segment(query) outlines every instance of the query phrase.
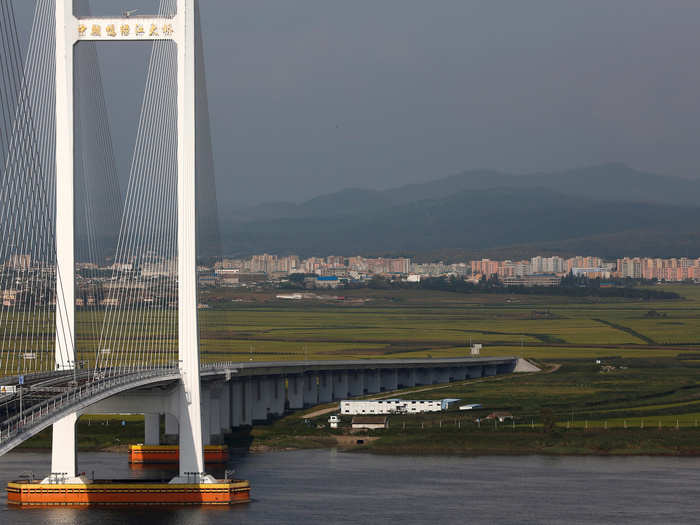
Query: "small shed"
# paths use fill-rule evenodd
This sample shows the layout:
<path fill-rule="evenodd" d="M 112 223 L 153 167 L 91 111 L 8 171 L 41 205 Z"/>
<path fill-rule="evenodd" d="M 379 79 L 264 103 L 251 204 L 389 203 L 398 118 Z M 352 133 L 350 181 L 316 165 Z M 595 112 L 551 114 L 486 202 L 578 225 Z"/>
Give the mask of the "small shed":
<path fill-rule="evenodd" d="M 352 429 L 367 429 L 371 430 L 376 429 L 384 429 L 388 428 L 388 418 L 385 416 L 357 416 L 352 418 Z"/>

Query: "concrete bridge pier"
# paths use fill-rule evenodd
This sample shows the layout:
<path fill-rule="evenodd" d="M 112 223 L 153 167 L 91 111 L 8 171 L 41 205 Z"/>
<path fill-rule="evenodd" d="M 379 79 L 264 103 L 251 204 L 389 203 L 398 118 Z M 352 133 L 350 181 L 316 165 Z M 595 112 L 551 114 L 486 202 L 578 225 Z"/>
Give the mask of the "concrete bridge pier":
<path fill-rule="evenodd" d="M 304 376 L 300 374 L 295 374 L 287 376 L 287 399 L 289 403 L 289 409 L 293 410 L 304 408 Z"/>
<path fill-rule="evenodd" d="M 517 360 L 512 362 L 497 365 L 497 374 L 506 374 L 513 373 L 517 364 Z"/>
<path fill-rule="evenodd" d="M 169 413 L 165 413 L 165 427 L 164 444 L 176 444 L 178 441 L 178 436 L 179 432 L 178 425 L 178 421 L 176 417 Z"/>
<path fill-rule="evenodd" d="M 415 386 L 425 386 L 433 384 L 433 376 L 432 369 L 428 368 L 420 368 L 415 371 Z"/>
<path fill-rule="evenodd" d="M 332 380 L 333 378 L 331 372 L 321 372 L 318 377 L 319 379 L 319 386 L 318 399 L 319 403 L 328 403 L 333 401 L 333 385 Z"/>
<path fill-rule="evenodd" d="M 348 396 L 348 371 L 336 371 L 332 373 L 333 381 L 333 400 L 337 400 L 346 399 Z"/>
<path fill-rule="evenodd" d="M 396 369 L 390 369 L 388 370 L 382 370 L 380 374 L 380 378 L 381 382 L 380 385 L 381 391 L 392 391 L 398 389 L 398 374 Z"/>
<path fill-rule="evenodd" d="M 242 426 L 242 414 L 243 410 L 242 406 L 243 398 L 243 381 L 239 380 L 230 381 L 230 396 L 231 418 L 231 426 L 235 428 Z"/>
<path fill-rule="evenodd" d="M 211 392 L 209 388 L 202 388 L 200 394 L 201 398 L 201 412 L 202 444 L 205 446 L 211 444 L 210 440 L 211 436 L 211 407 L 212 403 L 211 396 Z M 218 406 L 217 411 L 218 413 Z"/>
<path fill-rule="evenodd" d="M 310 374 L 304 374 L 303 379 L 303 402 L 304 406 L 313 406 L 319 403 L 319 396 L 317 380 L 317 376 L 309 373 Z"/>
<path fill-rule="evenodd" d="M 433 384 L 441 384 L 450 382 L 450 369 L 447 367 L 442 367 L 434 369 L 433 380 Z"/>
<path fill-rule="evenodd" d="M 469 366 L 467 371 L 468 375 L 468 378 L 471 379 L 479 378 L 483 377 L 483 366 L 479 365 L 480 366 Z"/>
<path fill-rule="evenodd" d="M 285 392 L 285 381 L 284 376 L 280 375 L 278 376 L 271 376 L 267 378 L 267 382 L 268 394 L 267 398 L 269 403 L 268 408 L 268 414 L 275 416 L 282 416 L 285 411 L 285 403 L 286 399 Z"/>
<path fill-rule="evenodd" d="M 497 372 L 497 366 L 495 365 L 487 365 L 483 367 L 485 368 L 483 373 L 484 377 L 496 376 Z"/>
<path fill-rule="evenodd" d="M 251 413 L 252 421 L 263 421 L 267 420 L 267 410 L 268 402 L 266 398 L 266 391 L 264 378 L 261 376 L 252 377 L 251 383 L 252 391 L 252 402 Z"/>
<path fill-rule="evenodd" d="M 222 411 L 223 391 L 222 385 L 216 384 L 204 390 L 208 392 L 208 405 L 203 405 L 202 409 L 205 416 L 203 419 L 208 422 L 206 432 L 204 432 L 203 439 L 208 439 L 207 444 L 221 444 L 223 441 L 221 411 Z"/>
<path fill-rule="evenodd" d="M 369 394 L 373 394 L 381 392 L 381 383 L 380 370 L 376 369 L 372 370 L 367 370 L 363 373 L 365 374 L 364 379 L 365 393 Z"/>
<path fill-rule="evenodd" d="M 453 381 L 461 381 L 467 379 L 467 371 L 466 367 L 453 367 L 451 370 L 451 375 L 453 379 Z"/>
<path fill-rule="evenodd" d="M 52 474 L 60 474 L 65 477 L 67 482 L 75 480 L 77 472 L 77 454 L 76 425 L 79 414 L 75 413 L 66 416 L 53 424 L 52 435 L 52 451 L 51 468 Z"/>
<path fill-rule="evenodd" d="M 230 381 L 222 383 L 222 387 L 220 399 L 220 427 L 222 433 L 230 433 L 232 427 L 231 420 L 231 405 L 230 401 L 231 397 L 230 393 L 231 387 Z"/>
<path fill-rule="evenodd" d="M 252 379 L 246 379 L 241 382 L 240 414 L 240 425 L 245 426 L 252 425 L 253 419 L 253 404 L 254 400 L 253 389 L 254 388 Z"/>
<path fill-rule="evenodd" d="M 156 413 L 146 413 L 144 416 L 144 428 L 145 432 L 144 441 L 144 445 L 160 445 L 160 414 Z"/>
<path fill-rule="evenodd" d="M 410 388 L 416 386 L 416 370 L 412 368 L 408 369 L 398 369 L 398 388 Z"/>
<path fill-rule="evenodd" d="M 348 393 L 349 397 L 360 396 L 364 394 L 365 384 L 365 374 L 361 371 L 353 371 L 348 373 Z"/>

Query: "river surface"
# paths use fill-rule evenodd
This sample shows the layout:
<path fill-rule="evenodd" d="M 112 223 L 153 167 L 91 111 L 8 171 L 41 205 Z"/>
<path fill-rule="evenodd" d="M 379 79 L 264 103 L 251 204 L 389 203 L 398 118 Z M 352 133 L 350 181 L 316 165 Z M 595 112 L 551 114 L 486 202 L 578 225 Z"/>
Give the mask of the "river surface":
<path fill-rule="evenodd" d="M 413 524 L 490 523 L 566 523 L 570 524 L 629 523 L 700 523 L 700 458 L 637 457 L 630 458 L 525 456 L 521 457 L 428 457 L 380 456 L 324 450 L 313 450 L 252 455 L 233 459 L 228 468 L 236 468 L 236 476 L 251 480 L 253 502 L 229 508 L 133 509 L 17 509 L 6 506 L 5 483 L 27 471 L 44 474 L 50 467 L 50 455 L 42 453 L 14 452 L 0 458 L 0 481 L 1 485 L 0 524 L 106 525 L 131 523 L 153 525 L 193 525 L 255 523 L 390 523 Z M 130 470 L 125 454 L 101 453 L 79 453 L 79 469 L 103 478 L 134 478 L 172 476 L 171 472 L 159 470 Z"/>

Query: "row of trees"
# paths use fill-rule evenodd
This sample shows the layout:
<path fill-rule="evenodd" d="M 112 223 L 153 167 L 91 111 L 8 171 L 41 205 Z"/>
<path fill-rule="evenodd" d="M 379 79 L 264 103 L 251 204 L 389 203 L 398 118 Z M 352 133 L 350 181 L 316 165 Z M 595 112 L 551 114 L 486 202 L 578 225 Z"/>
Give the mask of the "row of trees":
<path fill-rule="evenodd" d="M 495 274 L 488 278 L 484 277 L 477 283 L 466 281 L 460 277 L 452 276 L 431 277 L 423 279 L 419 282 L 407 282 L 400 280 L 391 280 L 377 274 L 368 282 L 347 282 L 340 285 L 346 289 L 368 288 L 373 289 L 420 289 L 466 293 L 522 294 L 523 295 L 555 295 L 577 297 L 628 298 L 646 300 L 679 299 L 680 295 L 673 292 L 639 287 L 637 282 L 630 279 L 623 279 L 603 282 L 599 279 L 590 279 L 570 273 L 561 279 L 560 285 L 556 287 L 534 286 L 520 286 L 505 285 Z M 291 274 L 288 282 L 281 284 L 282 288 L 301 289 L 305 286 L 304 279 L 308 274 Z"/>
<path fill-rule="evenodd" d="M 679 299 L 680 295 L 673 292 L 637 287 L 635 282 L 612 282 L 606 281 L 603 287 L 601 279 L 591 279 L 569 275 L 562 278 L 560 286 L 556 287 L 534 286 L 511 286 L 503 284 L 495 274 L 488 278 L 483 277 L 478 283 L 469 282 L 455 276 L 445 277 L 434 277 L 423 279 L 418 283 L 409 283 L 398 281 L 390 281 L 379 276 L 375 276 L 367 285 L 371 288 L 407 288 L 446 291 L 461 293 L 485 293 L 535 295 L 554 295 L 578 297 L 625 298 L 648 300 L 671 299 Z"/>

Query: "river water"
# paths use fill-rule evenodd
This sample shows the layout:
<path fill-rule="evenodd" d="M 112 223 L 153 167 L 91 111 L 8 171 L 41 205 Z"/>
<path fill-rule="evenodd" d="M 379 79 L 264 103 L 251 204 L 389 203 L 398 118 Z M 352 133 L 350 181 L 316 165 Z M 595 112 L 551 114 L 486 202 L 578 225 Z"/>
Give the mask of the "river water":
<path fill-rule="evenodd" d="M 255 523 L 377 523 L 392 522 L 406 524 L 439 523 L 567 523 L 571 524 L 628 523 L 700 523 L 700 459 L 691 458 L 605 457 L 427 457 L 383 456 L 322 450 L 253 454 L 233 459 L 229 468 L 236 468 L 236 476 L 251 480 L 254 502 L 229 508 L 133 509 L 14 509 L 6 505 L 5 483 L 28 469 L 38 474 L 49 470 L 49 454 L 15 452 L 0 458 L 0 480 L 3 490 L 0 506 L 0 524 L 106 525 L 131 523 L 153 525 L 189 525 Z M 167 477 L 173 473 L 155 470 L 131 471 L 125 454 L 81 453 L 79 468 L 98 477 Z"/>

